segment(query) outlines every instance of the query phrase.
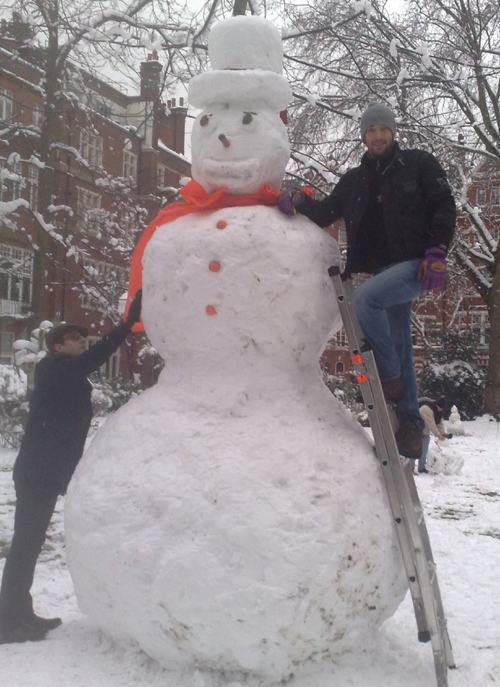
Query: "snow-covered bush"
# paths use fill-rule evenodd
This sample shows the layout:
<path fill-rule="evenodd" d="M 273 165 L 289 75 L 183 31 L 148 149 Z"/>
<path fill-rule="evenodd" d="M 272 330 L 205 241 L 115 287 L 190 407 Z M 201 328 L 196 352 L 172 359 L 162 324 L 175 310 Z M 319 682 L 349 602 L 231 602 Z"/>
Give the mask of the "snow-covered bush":
<path fill-rule="evenodd" d="M 439 349 L 430 351 L 430 362 L 424 368 L 419 377 L 420 387 L 420 395 L 433 398 L 446 397 L 448 407 L 455 405 L 459 408 L 462 418 L 466 420 L 473 420 L 483 412 L 483 399 L 485 384 L 485 372 L 474 363 L 474 356 L 477 345 L 475 339 L 470 333 L 446 330 L 442 338 L 442 345 Z"/>
<path fill-rule="evenodd" d="M 134 378 L 120 376 L 114 379 L 110 380 L 103 379 L 99 373 L 94 373 L 90 378 L 93 385 L 92 400 L 94 415 L 100 417 L 115 411 L 127 402 L 133 396 L 139 393 L 143 390 L 141 383 Z"/>
<path fill-rule="evenodd" d="M 23 405 L 26 399 L 27 387 L 27 379 L 26 374 L 22 371 L 17 371 L 12 365 L 0 365 L 0 440 L 3 445 L 18 448 L 20 444 L 23 434 L 23 422 L 25 411 Z"/>
<path fill-rule="evenodd" d="M 343 375 L 332 375 L 324 374 L 324 381 L 327 387 L 333 394 L 339 400 L 352 412 L 360 424 L 367 427 L 369 424 L 368 417 L 365 410 L 360 389 L 358 384 L 347 380 Z"/>

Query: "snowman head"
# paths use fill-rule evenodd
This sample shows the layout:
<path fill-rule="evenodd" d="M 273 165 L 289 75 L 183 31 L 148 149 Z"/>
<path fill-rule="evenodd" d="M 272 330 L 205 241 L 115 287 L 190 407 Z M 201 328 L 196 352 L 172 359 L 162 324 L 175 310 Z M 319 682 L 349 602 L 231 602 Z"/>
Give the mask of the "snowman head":
<path fill-rule="evenodd" d="M 222 104 L 215 104 L 210 108 L 205 110 L 197 117 L 192 134 L 192 177 L 208 191 L 212 192 L 225 186 L 232 195 L 258 192 L 264 183 L 277 191 L 280 187 L 284 176 L 290 153 L 285 127 L 278 114 L 260 104 L 250 108 L 242 107 L 240 103 L 227 102 Z"/>
<path fill-rule="evenodd" d="M 192 135 L 192 177 L 210 193 L 224 186 L 233 194 L 254 193 L 265 184 L 278 191 L 283 178 L 290 153 L 286 130 L 279 113 L 286 108 L 291 98 L 289 85 L 282 73 L 282 42 L 278 32 L 270 22 L 258 16 L 235 16 L 216 25 L 211 31 L 208 48 L 214 70 L 194 77 L 189 85 L 189 97 L 191 104 L 204 110 L 196 119 Z"/>

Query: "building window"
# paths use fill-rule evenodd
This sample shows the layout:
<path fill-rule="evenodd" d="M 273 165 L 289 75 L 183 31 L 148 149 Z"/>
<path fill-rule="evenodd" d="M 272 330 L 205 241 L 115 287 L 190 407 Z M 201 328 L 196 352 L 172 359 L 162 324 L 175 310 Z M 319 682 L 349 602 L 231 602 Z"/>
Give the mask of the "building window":
<path fill-rule="evenodd" d="M 32 121 L 33 125 L 39 129 L 41 129 L 42 125 L 44 112 L 42 104 L 34 104 L 32 112 Z"/>
<path fill-rule="evenodd" d="M 346 333 L 344 328 L 342 327 L 335 335 L 334 339 L 333 339 L 335 346 L 336 347 L 347 348 L 348 346 L 347 338 Z"/>
<path fill-rule="evenodd" d="M 471 329 L 475 336 L 478 344 L 488 346 L 490 339 L 490 326 L 488 313 L 485 311 L 477 311 L 472 313 L 471 314 Z"/>
<path fill-rule="evenodd" d="M 484 188 L 477 188 L 476 191 L 476 205 L 478 206 L 482 206 L 486 204 L 486 189 Z"/>
<path fill-rule="evenodd" d="M 12 199 L 15 200 L 21 198 L 22 190 L 25 184 L 25 181 L 22 176 L 22 165 L 20 161 L 16 161 L 16 162 L 12 164 L 12 172 L 17 177 L 12 179 Z"/>
<path fill-rule="evenodd" d="M 0 364 L 4 365 L 8 365 L 12 364 L 13 358 L 13 350 L 14 334 L 10 332 L 0 332 Z"/>
<path fill-rule="evenodd" d="M 7 122 L 11 121 L 12 117 L 13 105 L 13 92 L 0 86 L 0 119 Z"/>
<path fill-rule="evenodd" d="M 33 251 L 15 247 L 5 244 L 0 244 L 0 300 L 2 303 L 0 314 L 13 314 L 21 312 L 20 304 L 27 305 L 31 304 L 32 290 L 33 264 Z"/>
<path fill-rule="evenodd" d="M 38 198 L 39 176 L 39 169 L 33 165 L 29 165 L 28 168 L 27 182 L 28 192 L 28 198 L 30 205 L 31 209 L 36 211 L 38 206 Z"/>
<path fill-rule="evenodd" d="M 123 173 L 123 177 L 127 178 L 131 177 L 135 183 L 137 180 L 137 166 L 138 156 L 135 154 L 125 150 L 124 152 Z"/>
<path fill-rule="evenodd" d="M 107 379 L 113 379 L 119 375 L 120 349 L 119 349 L 112 354 L 112 355 L 99 369 L 100 374 Z M 87 340 L 89 348 L 98 341 L 100 337 L 89 336 Z"/>
<path fill-rule="evenodd" d="M 99 217 L 99 211 L 101 207 L 101 195 L 85 189 L 78 187 L 77 220 L 77 227 L 82 231 L 90 235 L 96 236 L 100 234 Z"/>
<path fill-rule="evenodd" d="M 120 212 L 120 228 L 128 234 L 135 232 L 139 228 L 139 224 L 137 215 L 135 211 L 129 208 L 123 207 Z"/>
<path fill-rule="evenodd" d="M 491 204 L 495 206 L 500 206 L 500 187 L 493 187 L 491 190 Z"/>
<path fill-rule="evenodd" d="M 103 142 L 102 137 L 98 135 L 85 130 L 81 131 L 81 147 L 80 151 L 83 158 L 88 162 L 90 166 L 102 166 L 103 148 Z"/>
<path fill-rule="evenodd" d="M 160 190 L 166 187 L 166 180 L 167 168 L 166 166 L 162 164 L 158 164 L 157 167 L 157 188 Z"/>
<path fill-rule="evenodd" d="M 87 259 L 84 265 L 84 280 L 85 286 L 84 293 L 82 297 L 82 307 L 86 309 L 105 311 L 103 307 L 99 307 L 99 301 L 103 293 L 111 297 L 115 293 L 121 294 L 126 288 L 128 277 L 128 272 L 125 268 L 101 261 Z"/>
<path fill-rule="evenodd" d="M 344 363 L 340 361 L 338 361 L 335 366 L 335 374 L 338 375 L 343 374 L 344 372 Z"/>

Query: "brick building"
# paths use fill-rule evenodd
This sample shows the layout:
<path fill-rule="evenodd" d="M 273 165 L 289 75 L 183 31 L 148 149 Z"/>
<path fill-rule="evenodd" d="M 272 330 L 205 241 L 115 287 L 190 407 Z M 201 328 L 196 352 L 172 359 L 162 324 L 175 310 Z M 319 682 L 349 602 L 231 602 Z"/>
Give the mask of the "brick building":
<path fill-rule="evenodd" d="M 182 99 L 162 102 L 160 91 L 162 67 L 155 52 L 140 65 L 141 77 L 140 95 L 128 95 L 109 83 L 67 63 L 58 94 L 52 105 L 55 121 L 49 146 L 44 139 L 45 52 L 25 41 L 31 30 L 14 14 L 12 22 L 2 21 L 0 28 L 0 363 L 11 364 L 14 340 L 28 337 L 31 330 L 43 320 L 79 322 L 89 327 L 92 339 L 107 333 L 117 318 L 118 299 L 126 288 L 131 250 L 144 227 L 164 203 L 172 199 L 183 177 L 190 175 L 190 166 L 184 155 L 184 130 L 187 111 Z M 116 354 L 105 371 L 110 377 L 130 369 L 134 343 Z"/>

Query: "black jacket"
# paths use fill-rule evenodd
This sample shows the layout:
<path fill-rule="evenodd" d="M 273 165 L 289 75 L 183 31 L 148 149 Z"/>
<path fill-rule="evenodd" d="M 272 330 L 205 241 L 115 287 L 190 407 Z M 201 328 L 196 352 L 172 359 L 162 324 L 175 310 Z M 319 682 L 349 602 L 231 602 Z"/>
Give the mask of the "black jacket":
<path fill-rule="evenodd" d="M 14 481 L 31 481 L 56 485 L 60 493 L 64 493 L 83 452 L 85 442 L 92 416 L 91 394 L 92 386 L 87 378 L 88 374 L 99 369 L 123 342 L 131 329 L 128 324 L 122 323 L 80 355 L 72 356 L 62 353 L 49 354 L 38 363 L 35 369 L 35 385 L 29 404 L 29 413 L 25 434 L 14 467 Z"/>
<path fill-rule="evenodd" d="M 456 219 L 456 206 L 444 171 L 433 154 L 417 149 L 401 150 L 396 142 L 387 159 L 380 161 L 379 180 L 379 199 L 387 249 L 385 264 L 380 267 L 410 259 L 423 257 L 428 247 L 443 246 L 448 249 L 453 237 Z M 346 273 L 363 272 L 372 272 L 373 268 L 359 239 L 361 225 L 370 225 L 371 215 L 365 215 L 370 206 L 370 199 L 373 195 L 374 163 L 365 153 L 359 166 L 348 171 L 339 181 L 330 196 L 320 201 L 307 197 L 297 210 L 323 228 L 344 217 L 348 242 Z"/>

